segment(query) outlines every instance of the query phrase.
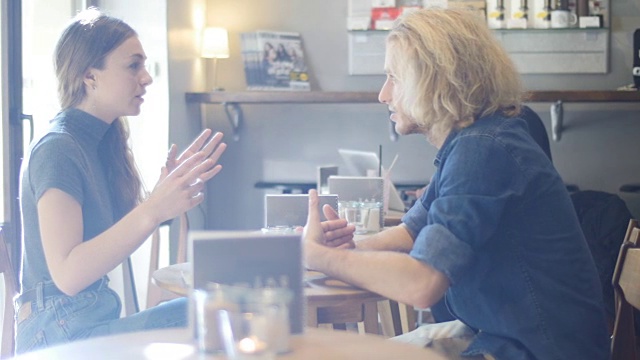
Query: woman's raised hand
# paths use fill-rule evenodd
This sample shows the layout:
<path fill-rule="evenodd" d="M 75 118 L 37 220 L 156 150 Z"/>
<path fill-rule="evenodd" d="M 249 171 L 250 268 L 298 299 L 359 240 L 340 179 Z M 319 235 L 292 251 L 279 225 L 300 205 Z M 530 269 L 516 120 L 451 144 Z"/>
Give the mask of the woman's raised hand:
<path fill-rule="evenodd" d="M 167 155 L 165 166 L 162 167 L 160 181 L 162 181 L 166 176 L 177 168 L 184 161 L 200 151 L 208 155 L 206 157 L 211 159 L 216 163 L 226 148 L 226 144 L 221 142 L 223 135 L 220 131 L 211 136 L 213 130 L 205 129 L 201 133 L 178 157 L 177 154 L 177 146 L 172 144 Z M 220 171 L 221 167 L 211 176 L 212 177 Z"/>
<path fill-rule="evenodd" d="M 203 192 L 206 182 L 219 173 L 223 167 L 217 162 L 226 148 L 226 144 L 221 142 L 223 134 L 218 132 L 207 142 L 212 130 L 205 129 L 183 153 L 176 157 L 177 151 L 175 145 L 172 145 L 166 163 L 163 167 L 160 179 L 146 202 L 153 213 L 154 219 L 159 223 L 175 217 L 201 203 L 204 199 Z"/>

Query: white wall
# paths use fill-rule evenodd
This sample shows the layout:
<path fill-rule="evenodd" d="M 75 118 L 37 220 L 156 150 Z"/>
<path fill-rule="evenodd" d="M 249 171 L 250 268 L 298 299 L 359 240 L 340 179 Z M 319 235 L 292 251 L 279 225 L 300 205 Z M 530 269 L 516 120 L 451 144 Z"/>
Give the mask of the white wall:
<path fill-rule="evenodd" d="M 186 91 L 206 91 L 206 59 L 199 58 L 200 37 L 202 30 L 206 25 L 206 5 L 205 0 L 191 0 L 187 1 L 171 0 L 167 4 L 167 22 L 169 92 L 169 141 L 178 145 L 180 149 L 184 149 L 202 130 L 200 118 L 190 118 L 191 115 L 184 100 Z M 188 213 L 191 228 L 202 228 L 205 219 L 206 207 L 202 205 Z M 176 245 L 177 229 L 172 226 L 172 243 Z"/>
<path fill-rule="evenodd" d="M 167 2 L 163 0 L 157 0 L 152 2 L 119 0 L 103 0 L 100 4 L 101 9 L 113 16 L 120 18 L 134 28 L 138 34 L 144 50 L 147 56 L 147 67 L 153 79 L 153 83 L 148 88 L 140 116 L 129 117 L 130 135 L 131 146 L 140 172 L 146 187 L 149 191 L 153 189 L 160 173 L 160 168 L 165 160 L 168 147 L 169 115 L 168 66 L 167 51 Z M 140 307 L 144 309 L 146 299 L 150 253 L 150 241 L 148 240 L 131 256 L 134 269 L 134 274 Z M 111 285 L 123 298 L 121 267 L 110 273 Z"/>
<path fill-rule="evenodd" d="M 9 174 L 9 164 L 8 154 L 9 150 L 8 145 L 9 113 L 8 94 L 7 92 L 8 82 L 4 80 L 8 78 L 8 67 L 7 60 L 8 53 L 7 32 L 4 25 L 7 23 L 6 16 L 6 10 L 7 0 L 1 0 L 0 5 L 0 98 L 0 205 L 0 223 L 8 222 L 10 214 L 9 202 L 5 201 L 9 194 L 9 187 L 4 185 L 10 180 L 5 178 L 5 174 Z"/>
<path fill-rule="evenodd" d="M 101 7 L 112 15 L 121 18 L 128 23 L 137 31 L 148 58 L 147 63 L 155 83 L 148 87 L 141 115 L 130 118 L 132 148 L 138 165 L 148 190 L 152 190 L 158 178 L 160 169 L 166 158 L 166 154 L 170 143 L 176 143 L 182 150 L 200 130 L 199 122 L 187 121 L 187 114 L 184 93 L 193 89 L 204 89 L 202 70 L 202 61 L 197 55 L 198 34 L 205 17 L 205 5 L 203 0 L 161 0 L 145 1 L 115 0 L 101 0 Z M 132 256 L 139 303 L 143 310 L 145 306 L 148 280 L 150 241 L 146 241 Z M 189 214 L 192 226 L 196 227 L 203 222 L 204 210 L 196 209 Z M 168 265 L 169 261 L 169 241 L 161 244 L 160 266 Z M 111 276 L 113 287 L 121 291 L 121 273 L 118 268 Z M 172 244 L 175 244 L 177 230 L 172 228 Z M 162 232 L 163 239 L 168 239 L 167 234 Z"/>
<path fill-rule="evenodd" d="M 240 141 L 230 145 L 222 160 L 224 170 L 210 185 L 207 227 L 218 229 L 254 229 L 262 226 L 263 191 L 254 189 L 254 183 L 261 180 L 315 180 L 315 166 L 334 163 L 341 165 L 336 149 L 340 146 L 374 151 L 380 143 L 384 148 L 383 163 L 389 163 L 397 152 L 400 156 L 394 172 L 394 180 L 406 182 L 426 182 L 433 173 L 432 161 L 436 151 L 425 140 L 417 136 L 407 136 L 394 143 L 388 140 L 388 115 L 384 106 L 375 104 L 342 104 L 332 105 L 243 105 L 245 121 Z M 220 61 L 218 83 L 228 90 L 245 90 L 245 82 L 240 53 L 239 32 L 261 29 L 295 31 L 302 33 L 306 61 L 310 68 L 312 91 L 378 91 L 384 80 L 382 76 L 349 76 L 346 22 L 347 2 L 343 0 L 310 1 L 306 0 L 207 0 L 208 22 L 211 26 L 223 26 L 229 29 L 232 58 Z M 640 132 L 640 104 L 601 103 L 591 105 L 565 104 L 565 122 L 567 129 L 561 141 L 550 145 L 556 166 L 566 182 L 577 184 L 582 188 L 615 192 L 623 182 L 640 182 L 640 165 L 637 160 L 640 149 L 640 142 L 632 138 Z M 602 75 L 529 75 L 522 77 L 528 90 L 611 90 L 632 82 L 632 33 L 640 24 L 640 3 L 635 0 L 612 0 L 611 61 L 610 73 Z M 222 106 L 208 104 L 205 108 L 208 126 L 231 133 Z M 532 104 L 549 129 L 549 104 Z"/>
<path fill-rule="evenodd" d="M 0 205 L 0 223 L 5 223 L 5 214 L 10 212 L 8 205 L 5 201 L 8 191 L 7 187 L 4 186 L 5 182 L 4 174 L 8 172 L 9 161 L 5 157 L 8 152 L 6 134 L 4 129 L 8 129 L 8 100 L 6 96 L 7 89 L 5 80 L 7 77 L 7 53 L 6 30 L 3 25 L 6 24 L 6 0 L 1 0 L 0 3 L 0 141 Z M 0 309 L 4 309 L 5 304 L 4 301 L 5 295 L 4 278 L 0 278 Z M 4 310 L 0 315 L 0 324 L 4 323 Z M 0 338 L 2 338 L 2 328 L 0 328 Z"/>

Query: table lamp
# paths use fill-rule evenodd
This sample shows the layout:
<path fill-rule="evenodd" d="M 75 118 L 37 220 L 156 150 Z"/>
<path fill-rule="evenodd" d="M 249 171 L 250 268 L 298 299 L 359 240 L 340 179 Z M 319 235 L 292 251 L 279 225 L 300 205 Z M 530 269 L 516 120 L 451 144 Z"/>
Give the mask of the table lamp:
<path fill-rule="evenodd" d="M 212 58 L 214 62 L 213 73 L 213 90 L 218 91 L 225 90 L 217 86 L 217 60 L 223 58 L 229 58 L 228 34 L 226 28 L 216 27 L 209 27 L 204 29 L 204 32 L 202 38 L 201 57 L 206 58 Z"/>

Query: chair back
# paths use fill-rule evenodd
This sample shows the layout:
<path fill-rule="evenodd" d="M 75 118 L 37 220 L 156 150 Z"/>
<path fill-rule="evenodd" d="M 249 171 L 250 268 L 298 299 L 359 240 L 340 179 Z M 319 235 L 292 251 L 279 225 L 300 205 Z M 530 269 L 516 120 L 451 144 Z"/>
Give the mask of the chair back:
<path fill-rule="evenodd" d="M 0 351 L 0 358 L 3 359 L 11 358 L 14 354 L 14 310 L 13 299 L 17 294 L 16 280 L 13 269 L 9 250 L 3 235 L 2 228 L 0 228 L 0 272 L 3 276 L 4 280 L 4 290 L 5 294 L 4 303 L 4 312 L 2 330 L 2 339 Z"/>
<path fill-rule="evenodd" d="M 637 220 L 632 219 L 629 224 L 625 238 L 620 250 L 612 281 L 614 289 L 615 295 L 616 314 L 611 345 L 612 359 L 620 360 L 627 359 L 636 359 L 636 337 L 634 323 L 634 309 L 640 309 L 640 228 Z"/>
<path fill-rule="evenodd" d="M 152 237 L 151 254 L 148 278 L 147 299 L 146 308 L 152 307 L 162 302 L 173 299 L 179 296 L 166 290 L 161 288 L 152 282 L 152 278 L 153 272 L 159 269 L 160 251 L 161 242 L 160 229 L 163 225 L 162 225 L 154 231 Z M 187 236 L 189 229 L 189 221 L 186 213 L 182 213 L 178 218 L 179 224 L 179 232 L 177 248 L 176 263 L 183 263 L 187 261 Z"/>

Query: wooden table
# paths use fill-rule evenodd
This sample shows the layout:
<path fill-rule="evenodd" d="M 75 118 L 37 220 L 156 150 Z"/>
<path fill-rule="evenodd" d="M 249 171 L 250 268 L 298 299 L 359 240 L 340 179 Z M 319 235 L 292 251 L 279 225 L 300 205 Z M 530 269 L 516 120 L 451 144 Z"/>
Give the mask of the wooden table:
<path fill-rule="evenodd" d="M 17 356 L 14 360 L 32 360 L 49 359 L 80 360 L 145 359 L 149 360 L 170 359 L 174 360 L 211 359 L 224 359 L 224 356 L 205 355 L 198 352 L 191 331 L 185 328 L 177 328 L 142 332 L 138 332 L 87 339 L 57 346 Z M 373 335 L 359 335 L 352 333 L 309 328 L 304 334 L 292 336 L 290 343 L 292 352 L 277 357 L 277 359 L 308 360 L 376 359 L 399 359 L 444 360 L 445 358 L 430 349 L 397 342 Z"/>
<path fill-rule="evenodd" d="M 304 275 L 306 286 L 304 290 L 304 294 L 307 301 L 307 326 L 316 327 L 320 324 L 326 324 L 363 323 L 364 332 L 378 334 L 378 301 L 386 300 L 386 298 L 366 290 L 357 288 L 338 280 L 330 278 L 320 272 L 312 271 L 306 271 Z M 152 275 L 153 282 L 160 287 L 183 296 L 187 296 L 191 277 L 191 265 L 187 263 L 178 263 L 155 271 Z"/>
<path fill-rule="evenodd" d="M 402 212 L 393 210 L 389 210 L 385 216 L 384 219 L 384 226 L 386 227 L 395 226 L 401 224 L 401 220 L 405 213 L 406 212 Z"/>

